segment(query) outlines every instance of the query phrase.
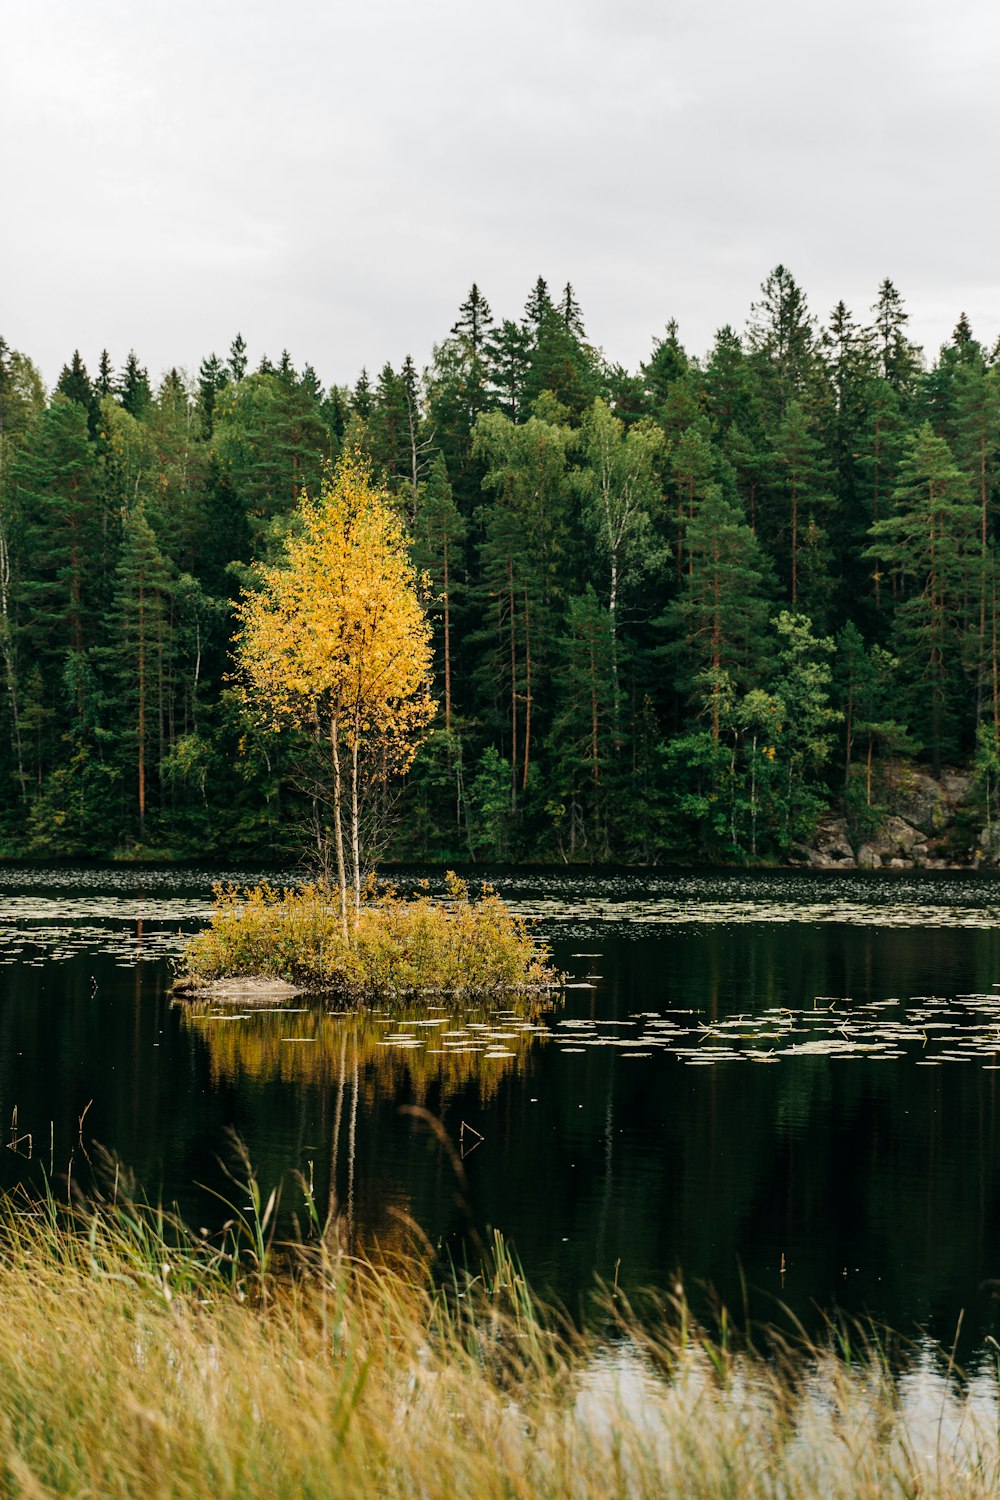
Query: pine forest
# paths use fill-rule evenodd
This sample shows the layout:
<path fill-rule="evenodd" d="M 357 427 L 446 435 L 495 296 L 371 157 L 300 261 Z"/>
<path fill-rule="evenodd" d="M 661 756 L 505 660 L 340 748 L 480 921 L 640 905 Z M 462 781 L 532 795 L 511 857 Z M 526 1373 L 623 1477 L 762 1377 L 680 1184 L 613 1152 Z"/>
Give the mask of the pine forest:
<path fill-rule="evenodd" d="M 90 368 L 73 352 L 48 396 L 28 350 L 0 349 L 0 851 L 9 857 L 302 858 L 321 836 L 324 811 L 309 730 L 256 722 L 232 671 L 237 602 L 282 552 L 301 507 L 343 452 L 359 454 L 398 506 L 432 624 L 437 707 L 432 732 L 400 786 L 368 798 L 367 853 L 400 860 L 773 863 L 798 858 L 824 817 L 841 817 L 858 845 L 895 812 L 894 791 L 909 767 L 937 780 L 951 767 L 971 774 L 967 857 L 991 858 L 1000 764 L 997 549 L 1000 542 L 1000 346 L 981 343 L 963 315 L 933 360 L 912 343 L 905 300 L 887 278 L 858 318 L 841 301 L 824 321 L 781 265 L 767 276 L 743 330 L 722 326 L 707 353 L 687 351 L 670 321 L 636 373 L 611 363 L 590 341 L 574 291 L 537 281 L 520 316 L 500 316 L 475 284 L 425 366 L 409 358 L 328 390 L 286 352 L 251 368 L 242 336 L 190 375 L 173 368 L 156 384 L 135 353 L 117 370 L 105 351 Z"/>

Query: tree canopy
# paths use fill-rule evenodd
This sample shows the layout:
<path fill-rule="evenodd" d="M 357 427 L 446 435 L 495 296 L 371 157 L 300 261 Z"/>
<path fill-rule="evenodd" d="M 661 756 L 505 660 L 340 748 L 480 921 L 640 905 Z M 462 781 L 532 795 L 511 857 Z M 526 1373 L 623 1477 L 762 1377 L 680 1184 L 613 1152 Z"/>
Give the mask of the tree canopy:
<path fill-rule="evenodd" d="M 0 346 L 0 851 L 46 855 L 296 853 L 292 830 L 310 825 L 319 851 L 343 841 L 345 880 L 353 890 L 376 843 L 402 858 L 782 859 L 829 809 L 845 813 L 857 837 L 890 807 L 898 758 L 915 756 L 931 770 L 1000 761 L 997 551 L 1000 540 L 1000 346 L 957 311 L 954 336 L 931 358 L 914 346 L 905 296 L 888 277 L 873 285 L 871 307 L 818 313 L 788 266 L 766 275 L 743 329 L 724 324 L 705 353 L 689 350 L 669 309 L 651 310 L 650 356 L 633 372 L 609 361 L 593 341 L 574 285 L 536 277 L 520 310 L 500 307 L 474 282 L 431 350 L 374 364 L 330 389 L 287 351 L 250 358 L 251 329 L 202 358 L 195 373 L 152 374 L 134 349 L 117 368 L 107 351 L 69 351 L 54 392 L 46 394 L 28 353 Z M 432 696 L 442 704 L 435 732 L 417 759 Z M 342 818 L 331 813 L 334 752 L 340 761 Z"/>

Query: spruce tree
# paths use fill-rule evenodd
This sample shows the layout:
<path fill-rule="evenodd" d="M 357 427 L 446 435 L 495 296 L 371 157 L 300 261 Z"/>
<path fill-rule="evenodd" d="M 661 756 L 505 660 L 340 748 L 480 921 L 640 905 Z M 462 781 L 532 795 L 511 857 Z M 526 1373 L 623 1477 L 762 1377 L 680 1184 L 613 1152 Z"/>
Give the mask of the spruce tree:
<path fill-rule="evenodd" d="M 665 336 L 655 342 L 650 359 L 642 365 L 641 370 L 650 404 L 655 409 L 661 408 L 666 402 L 672 385 L 689 372 L 690 362 L 679 340 L 677 320 L 671 319 L 667 324 Z"/>
<path fill-rule="evenodd" d="M 97 398 L 84 363 L 78 350 L 75 350 L 69 364 L 63 367 L 56 385 L 56 392 L 78 403 L 87 414 L 89 435 L 92 438 L 96 436 L 98 419 Z"/>
<path fill-rule="evenodd" d="M 899 580 L 901 597 L 896 608 L 893 637 L 903 676 L 901 699 L 911 725 L 931 754 L 932 775 L 939 776 L 943 756 L 957 749 L 962 687 L 963 607 L 979 563 L 977 527 L 979 512 L 968 481 L 956 464 L 946 442 L 925 422 L 911 439 L 893 498 L 894 512 L 872 526 L 869 553 L 889 563 Z"/>
<path fill-rule="evenodd" d="M 10 478 L 21 517 L 20 544 L 27 567 L 22 571 L 18 587 L 25 614 L 22 628 L 35 658 L 60 674 L 68 650 L 81 657 L 92 637 L 95 614 L 94 588 L 100 576 L 102 535 L 99 474 L 95 449 L 89 437 L 86 411 L 80 403 L 57 392 L 31 440 L 16 457 Z"/>
<path fill-rule="evenodd" d="M 125 517 L 120 557 L 115 574 L 108 659 L 116 684 L 122 744 L 130 749 L 133 759 L 135 807 L 139 842 L 146 841 L 150 758 L 163 759 L 163 707 L 170 664 L 168 638 L 170 568 L 161 553 L 141 498 Z"/>
<path fill-rule="evenodd" d="M 247 347 L 241 335 L 238 331 L 230 347 L 228 363 L 229 376 L 236 385 L 245 377 L 248 364 Z"/>
<path fill-rule="evenodd" d="M 456 604 L 460 602 L 464 569 L 464 546 L 467 530 L 466 524 L 454 501 L 443 457 L 438 452 L 432 459 L 427 479 L 422 482 L 413 540 L 413 555 L 416 566 L 430 577 L 434 591 L 431 614 L 441 644 L 435 654 L 440 667 L 445 733 L 452 734 L 454 715 L 454 654 L 453 641 Z"/>
<path fill-rule="evenodd" d="M 898 396 L 906 399 L 911 395 L 920 367 L 920 352 L 907 336 L 909 316 L 900 293 L 889 278 L 885 278 L 880 285 L 877 300 L 872 309 L 874 346 L 880 374 Z"/>
<path fill-rule="evenodd" d="M 451 330 L 452 336 L 458 339 L 471 366 L 483 365 L 489 332 L 494 322 L 493 315 L 488 302 L 474 282 L 466 299 L 459 308 L 459 315 Z"/>
<path fill-rule="evenodd" d="M 99 362 L 98 374 L 94 383 L 96 393 L 99 399 L 114 394 L 115 382 L 113 368 L 109 352 L 106 348 L 101 351 Z"/>
<path fill-rule="evenodd" d="M 660 622 L 671 634 L 663 653 L 674 663 L 678 689 L 688 697 L 697 716 L 707 718 L 715 745 L 719 740 L 725 705 L 733 696 L 743 694 L 759 680 L 768 655 L 767 563 L 740 510 L 725 497 L 720 486 L 711 484 L 697 500 L 687 527 L 687 567 L 679 594 L 668 606 Z"/>
<path fill-rule="evenodd" d="M 510 320 L 504 320 L 489 336 L 485 345 L 485 353 L 488 367 L 487 392 L 490 404 L 494 405 L 512 422 L 522 421 L 525 415 L 526 393 L 530 364 L 531 342 L 530 334 L 524 326 Z"/>
<path fill-rule="evenodd" d="M 214 353 L 201 361 L 198 374 L 198 408 L 203 434 L 206 439 L 210 439 L 212 435 L 216 402 L 226 383 L 226 370 L 220 358 Z"/>
<path fill-rule="evenodd" d="M 748 341 L 759 375 L 762 397 L 773 423 L 781 419 L 790 401 L 809 402 L 818 370 L 818 355 L 814 319 L 809 311 L 805 295 L 790 272 L 779 264 L 762 284 L 759 302 L 753 303 L 748 328 Z"/>
<path fill-rule="evenodd" d="M 608 819 L 613 815 L 613 765 L 619 746 L 617 673 L 619 664 L 610 614 L 589 585 L 581 595 L 569 597 L 558 655 L 557 707 L 552 726 L 554 764 L 548 806 L 564 858 L 576 859 L 585 848 L 591 860 L 607 858 L 610 852 Z"/>
<path fill-rule="evenodd" d="M 800 580 L 804 539 L 810 526 L 814 536 L 823 529 L 822 522 L 831 505 L 830 482 L 821 441 L 805 409 L 799 401 L 792 399 L 787 404 L 774 436 L 771 458 L 774 476 L 763 525 L 774 555 L 784 555 L 785 565 L 782 571 L 788 580 L 789 597 L 793 610 L 799 606 Z"/>
<path fill-rule="evenodd" d="M 124 368 L 117 384 L 116 393 L 123 408 L 138 420 L 144 419 L 152 402 L 152 395 L 147 372 L 140 364 L 136 354 L 133 349 L 129 354 Z"/>

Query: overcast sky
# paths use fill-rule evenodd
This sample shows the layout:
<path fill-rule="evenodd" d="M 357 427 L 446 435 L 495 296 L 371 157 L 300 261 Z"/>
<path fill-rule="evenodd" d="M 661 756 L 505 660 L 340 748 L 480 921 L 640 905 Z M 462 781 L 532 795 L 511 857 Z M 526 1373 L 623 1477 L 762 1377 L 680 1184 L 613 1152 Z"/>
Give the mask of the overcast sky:
<path fill-rule="evenodd" d="M 672 315 L 689 350 L 702 354 L 724 321 L 742 329 L 761 280 L 778 261 L 789 266 L 823 317 L 839 297 L 864 316 L 886 274 L 904 293 L 917 339 L 933 351 L 965 310 L 984 342 L 1000 333 L 1000 196 L 997 192 L 1000 7 L 982 0 L 506 0 L 493 6 L 472 0 L 282 0 L 0 0 L 0 333 L 35 359 L 50 384 L 75 346 L 93 369 L 104 345 L 118 366 L 133 345 L 155 376 L 174 363 L 191 369 L 242 330 L 253 360 L 288 347 L 297 363 L 312 362 L 324 382 L 353 382 L 361 366 L 428 358 L 474 279 L 499 315 L 518 316 L 536 275 L 577 288 L 590 337 L 612 359 L 635 368 Z"/>

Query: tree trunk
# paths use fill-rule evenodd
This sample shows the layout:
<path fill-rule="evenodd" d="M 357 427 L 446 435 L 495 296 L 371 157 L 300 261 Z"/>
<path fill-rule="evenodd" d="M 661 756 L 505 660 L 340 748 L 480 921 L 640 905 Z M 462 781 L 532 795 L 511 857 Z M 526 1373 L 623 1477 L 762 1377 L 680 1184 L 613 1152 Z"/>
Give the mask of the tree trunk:
<path fill-rule="evenodd" d="M 528 601 L 526 593 L 524 599 L 526 685 L 525 702 L 525 728 L 522 790 L 527 790 L 529 769 L 530 751 L 532 702 L 531 658 Z"/>
<path fill-rule="evenodd" d="M 590 652 L 591 684 L 592 777 L 595 787 L 599 782 L 599 753 L 597 683 L 596 663 L 594 647 L 592 642 Z"/>
<path fill-rule="evenodd" d="M 715 566 L 713 577 L 713 594 L 712 659 L 713 678 L 712 685 L 712 736 L 714 746 L 718 745 L 720 733 L 720 704 L 721 640 L 719 554 L 718 541 L 715 537 L 713 544 L 713 559 Z"/>
<path fill-rule="evenodd" d="M 516 812 L 517 798 L 518 726 L 517 697 L 516 623 L 515 600 L 513 582 L 513 560 L 508 556 L 509 639 L 510 647 L 511 698 L 512 725 L 511 730 L 511 812 Z"/>
<path fill-rule="evenodd" d="M 445 731 L 450 735 L 451 727 L 451 661 L 450 636 L 449 565 L 448 535 L 446 529 L 443 539 L 443 597 L 444 619 L 444 676 L 445 698 Z"/>
<path fill-rule="evenodd" d="M 140 841 L 144 841 L 145 834 L 146 793 L 145 778 L 146 662 L 145 617 L 145 597 L 143 584 L 140 579 L 138 598 L 138 729 L 138 796 Z"/>
<path fill-rule="evenodd" d="M 3 659 L 11 711 L 12 741 L 17 768 L 19 790 L 22 801 L 27 801 L 27 791 L 24 770 L 18 701 L 16 668 L 9 616 L 10 558 L 5 527 L 0 522 L 0 606 Z"/>
<path fill-rule="evenodd" d="M 997 629 L 997 606 L 996 573 L 994 568 L 992 572 L 992 584 L 991 597 L 992 601 L 991 618 L 992 629 L 991 658 L 992 696 L 994 739 L 995 746 L 1000 740 L 1000 682 L 998 676 Z"/>
<path fill-rule="evenodd" d="M 797 604 L 798 541 L 798 494 L 793 485 L 792 496 L 791 519 L 791 603 L 794 610 Z"/>
<path fill-rule="evenodd" d="M 352 875 L 354 894 L 355 926 L 360 908 L 360 807 L 359 784 L 359 745 L 360 733 L 359 712 L 356 711 L 351 750 L 351 843 Z"/>
<path fill-rule="evenodd" d="M 613 732 L 613 740 L 617 753 L 620 742 L 620 694 L 618 656 L 617 625 L 618 567 L 617 550 L 612 550 L 611 559 L 611 581 L 609 603 L 611 638 L 612 700 Z"/>
<path fill-rule="evenodd" d="M 342 784 L 339 749 L 339 726 L 336 716 L 331 719 L 330 737 L 333 773 L 334 833 L 338 880 L 339 903 L 343 935 L 346 942 L 349 938 L 347 912 L 347 883 L 343 835 L 342 812 Z"/>

